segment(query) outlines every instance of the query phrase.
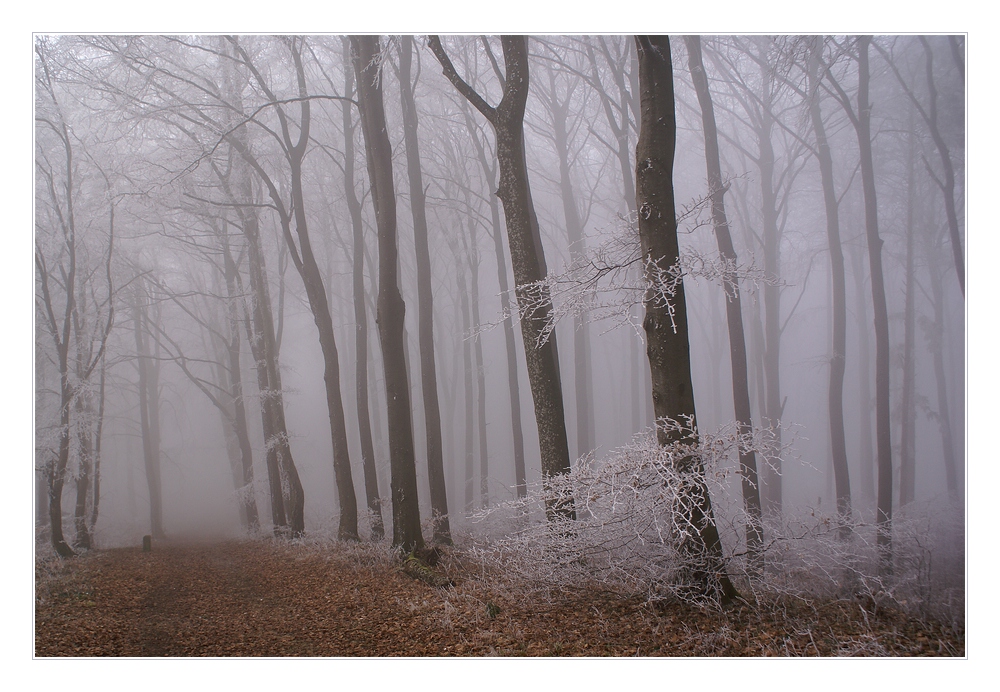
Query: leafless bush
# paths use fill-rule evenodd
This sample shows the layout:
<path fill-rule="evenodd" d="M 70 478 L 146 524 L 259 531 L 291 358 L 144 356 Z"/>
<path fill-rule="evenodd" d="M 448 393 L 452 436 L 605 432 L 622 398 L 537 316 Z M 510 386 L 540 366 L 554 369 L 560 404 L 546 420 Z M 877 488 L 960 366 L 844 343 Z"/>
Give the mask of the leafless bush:
<path fill-rule="evenodd" d="M 684 441 L 661 447 L 652 433 L 639 434 L 632 442 L 600 460 L 584 457 L 566 474 L 551 478 L 532 487 L 526 499 L 504 503 L 476 516 L 486 529 L 472 549 L 475 556 L 507 580 L 561 589 L 599 585 L 631 594 L 640 593 L 653 600 L 672 598 L 701 601 L 699 575 L 718 567 L 698 543 L 699 528 L 693 523 L 690 509 L 705 482 L 717 489 L 731 484 L 735 466 L 730 463 L 740 445 L 764 449 L 762 432 L 740 436 L 732 425 L 713 435 L 699 435 L 686 423 L 668 423 L 689 434 Z M 573 503 L 575 519 L 550 514 L 549 521 L 536 520 L 549 508 Z M 733 561 L 731 550 L 725 560 Z"/>
<path fill-rule="evenodd" d="M 749 606 L 767 608 L 779 601 L 849 600 L 860 605 L 864 614 L 890 608 L 919 618 L 929 618 L 964 627 L 964 561 L 961 512 L 953 506 L 930 503 L 898 513 L 893 528 L 894 568 L 891 575 L 880 574 L 874 518 L 852 522 L 849 539 L 842 538 L 840 518 L 813 511 L 787 512 L 782 523 L 765 525 L 765 542 L 759 555 L 749 555 L 744 541 L 746 516 L 740 498 L 736 453 L 741 447 L 755 450 L 767 464 L 767 455 L 775 454 L 769 430 L 758 430 L 741 437 L 732 425 L 712 434 L 699 434 L 697 444 L 658 445 L 652 433 L 641 434 L 603 459 L 583 458 L 566 474 L 532 486 L 526 499 L 504 503 L 475 515 L 481 531 L 472 535 L 471 556 L 482 565 L 482 574 L 495 587 L 509 591 L 556 592 L 597 586 L 629 595 L 640 594 L 651 600 L 677 599 L 705 604 L 703 593 L 691 581 L 712 567 L 710 557 L 690 547 L 696 531 L 688 511 L 698 477 L 708 484 L 713 498 L 715 518 L 723 540 L 724 566 Z M 545 516 L 545 508 L 572 499 L 577 519 Z M 703 470 L 679 462 L 694 455 L 701 463 Z M 780 452 L 789 460 L 787 444 Z"/>

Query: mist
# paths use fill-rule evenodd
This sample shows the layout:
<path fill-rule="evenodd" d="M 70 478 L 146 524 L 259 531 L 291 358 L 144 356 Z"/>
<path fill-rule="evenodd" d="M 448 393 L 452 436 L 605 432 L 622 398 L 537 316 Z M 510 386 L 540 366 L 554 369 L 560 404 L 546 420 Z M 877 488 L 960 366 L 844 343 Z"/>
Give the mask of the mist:
<path fill-rule="evenodd" d="M 158 540 L 218 540 L 265 536 L 390 543 L 407 553 L 430 544 L 474 545 L 508 536 L 510 515 L 539 526 L 560 516 L 585 517 L 580 491 L 568 506 L 546 494 L 573 470 L 612 464 L 629 445 L 677 442 L 663 424 L 667 403 L 656 383 L 679 370 L 656 356 L 649 310 L 677 315 L 676 294 L 657 287 L 644 210 L 640 129 L 654 101 L 641 73 L 639 43 L 623 36 L 439 37 L 53 35 L 35 39 L 35 520 L 38 550 L 67 555 Z M 707 468 L 705 490 L 721 534 L 720 559 L 740 559 L 803 525 L 821 522 L 878 542 L 874 571 L 906 573 L 908 541 L 918 525 L 935 524 L 935 581 L 964 593 L 965 413 L 965 45 L 963 36 L 757 36 L 671 37 L 668 54 L 648 49 L 671 70 L 676 142 L 669 156 L 684 322 L 671 329 L 689 348 L 692 439 L 732 439 Z M 720 180 L 706 169 L 706 104 L 692 73 L 704 74 L 713 113 Z M 720 209 L 734 255 L 720 260 Z M 740 300 L 735 323 L 726 316 L 734 294 Z"/>

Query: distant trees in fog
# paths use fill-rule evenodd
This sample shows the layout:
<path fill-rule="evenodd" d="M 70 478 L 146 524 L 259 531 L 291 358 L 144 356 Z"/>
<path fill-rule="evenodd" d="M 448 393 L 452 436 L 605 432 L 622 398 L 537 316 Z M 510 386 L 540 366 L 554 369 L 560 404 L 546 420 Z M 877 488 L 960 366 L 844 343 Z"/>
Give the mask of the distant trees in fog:
<path fill-rule="evenodd" d="M 705 583 L 728 599 L 736 594 L 725 573 L 723 540 L 735 540 L 755 555 L 790 514 L 828 497 L 844 542 L 860 520 L 877 523 L 885 573 L 891 572 L 893 510 L 929 498 L 962 501 L 964 238 L 964 46 L 962 37 L 597 37 L 38 36 L 35 47 L 35 134 L 36 462 L 40 519 L 60 556 L 94 545 L 104 487 L 120 488 L 133 463 L 147 478 L 150 534 L 170 536 L 175 467 L 168 451 L 189 442 L 177 407 L 212 411 L 220 453 L 241 528 L 298 537 L 309 530 L 312 497 L 336 509 L 339 539 L 382 538 L 387 479 L 393 544 L 407 550 L 452 540 L 466 510 L 528 495 L 529 485 L 568 472 L 577 458 L 623 445 L 657 419 L 660 444 L 669 445 L 696 418 L 705 428 L 735 420 L 741 437 L 767 442 L 736 449 L 743 531 L 737 540 L 719 534 L 708 483 L 695 481 L 684 507 L 712 561 Z M 807 427 L 809 476 L 788 446 L 793 424 Z M 309 428 L 301 401 L 323 400 L 328 433 Z M 64 493 L 76 491 L 72 541 L 64 536 Z M 576 516 L 573 497 L 548 504 L 550 520 Z M 531 392 L 535 425 L 523 420 L 521 387 Z M 297 326 L 308 322 L 314 338 L 306 345 Z M 695 453 L 677 462 L 700 473 Z M 922 418 L 935 423 L 933 453 Z"/>

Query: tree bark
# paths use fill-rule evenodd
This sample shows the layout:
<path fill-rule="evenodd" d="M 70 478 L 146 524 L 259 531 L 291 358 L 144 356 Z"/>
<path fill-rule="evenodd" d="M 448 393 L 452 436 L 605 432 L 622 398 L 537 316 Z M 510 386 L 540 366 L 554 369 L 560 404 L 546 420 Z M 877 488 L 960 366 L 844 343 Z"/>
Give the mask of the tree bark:
<path fill-rule="evenodd" d="M 905 297 L 904 314 L 904 333 L 901 406 L 902 410 L 900 453 L 899 500 L 900 507 L 907 505 L 915 499 L 916 466 L 915 462 L 916 424 L 915 381 L 915 296 L 916 291 L 914 261 L 914 208 L 916 203 L 915 188 L 915 136 L 912 108 L 910 118 L 910 131 L 908 135 L 906 231 Z"/>
<path fill-rule="evenodd" d="M 558 161 L 560 193 L 563 209 L 570 259 L 574 263 L 581 261 L 586 254 L 583 226 L 570 173 L 568 120 L 572 91 L 567 93 L 565 101 L 561 100 L 556 91 L 554 71 L 549 70 L 549 107 L 553 122 L 552 134 Z M 593 396 L 589 323 L 585 314 L 573 314 L 573 345 L 576 422 L 575 459 L 588 454 L 596 447 L 594 429 Z"/>
<path fill-rule="evenodd" d="M 77 394 L 75 402 L 77 417 L 78 460 L 79 466 L 75 481 L 76 491 L 76 499 L 74 515 L 74 548 L 89 550 L 93 546 L 88 525 L 88 508 L 87 503 L 91 485 L 93 450 L 90 419 L 93 413 L 89 393 L 82 391 Z M 83 364 L 78 361 L 78 367 Z"/>
<path fill-rule="evenodd" d="M 470 303 L 465 269 L 467 262 L 455 245 L 452 248 L 455 259 L 457 282 L 462 328 L 462 351 L 464 394 L 464 474 L 463 479 L 465 512 L 471 512 L 474 508 L 474 418 L 473 414 L 474 384 L 472 348 L 471 344 L 472 328 Z"/>
<path fill-rule="evenodd" d="M 504 317 L 503 324 L 508 383 L 516 493 L 519 498 L 526 498 L 526 473 L 523 431 L 521 417 L 519 380 L 506 258 L 503 243 L 498 201 L 495 195 L 491 195 L 488 200 L 490 209 L 492 234 L 497 262 L 497 271 L 500 290 L 501 310 Z M 476 133 L 468 113 L 467 108 L 463 108 L 468 129 L 473 140 L 484 176 L 492 190 L 496 189 L 496 166 L 489 164 L 483 144 Z"/>
<path fill-rule="evenodd" d="M 500 176 L 497 194 L 503 205 L 515 281 L 517 301 L 522 314 L 521 328 L 538 432 L 543 477 L 568 472 L 570 465 L 556 339 L 554 334 L 543 340 L 543 331 L 552 311 L 550 292 L 541 284 L 547 272 L 538 224 L 530 192 L 524 145 L 523 122 L 529 82 L 527 39 L 523 36 L 505 36 L 501 39 L 506 70 L 503 97 L 496 108 L 489 106 L 457 73 L 437 37 L 431 36 L 428 44 L 442 65 L 445 75 L 465 98 L 484 115 L 494 128 Z M 562 506 L 561 510 L 572 515 L 572 510 Z"/>
<path fill-rule="evenodd" d="M 401 40 L 399 63 L 399 78 L 403 126 L 411 209 L 413 220 L 417 283 L 418 329 L 421 375 L 421 387 L 423 402 L 427 450 L 427 462 L 431 504 L 434 521 L 433 539 L 438 543 L 451 544 L 447 497 L 443 460 L 443 445 L 434 346 L 432 285 L 426 205 L 418 146 L 418 120 L 411 78 L 411 69 L 413 38 L 405 35 Z"/>
<path fill-rule="evenodd" d="M 636 151 L 636 179 L 639 234 L 647 281 L 651 282 L 678 270 L 679 252 L 672 176 L 676 141 L 673 77 L 669 40 L 666 36 L 637 36 L 635 40 L 638 56 L 641 123 Z M 660 445 L 696 444 L 694 395 L 691 375 L 687 317 L 683 283 L 677 275 L 675 285 L 647 289 L 643 324 L 647 337 L 647 352 L 651 373 L 653 406 L 657 421 L 657 438 Z M 698 532 L 687 541 L 686 547 L 698 562 L 694 576 L 703 593 L 727 603 L 738 596 L 725 570 L 721 543 L 700 455 L 693 453 L 676 460 L 677 469 L 687 478 L 685 517 Z M 685 435 L 668 424 L 668 420 L 692 427 Z M 662 290 L 673 291 L 668 305 Z"/>
<path fill-rule="evenodd" d="M 711 212 L 721 260 L 725 263 L 727 270 L 723 277 L 723 286 L 726 299 L 726 314 L 729 338 L 734 406 L 738 432 L 741 437 L 752 435 L 753 426 L 749 393 L 747 356 L 742 314 L 741 291 L 736 273 L 737 257 L 731 236 L 724 201 L 726 187 L 722 175 L 714 108 L 702 58 L 700 36 L 686 36 L 690 70 L 701 109 L 704 132 L 708 184 L 711 202 Z M 747 549 L 752 558 L 759 554 L 763 541 L 761 520 L 762 514 L 756 455 L 741 442 L 738 447 L 744 505 L 747 513 L 746 536 Z"/>
<path fill-rule="evenodd" d="M 475 360 L 477 399 L 477 408 L 480 468 L 479 504 L 482 509 L 489 505 L 489 462 L 487 438 L 485 365 L 483 353 L 482 336 L 479 332 L 481 327 L 479 303 L 480 299 L 478 271 L 479 259 L 475 230 L 477 221 L 470 216 L 467 222 L 469 233 L 468 242 L 463 236 L 463 244 L 470 271 L 470 298 L 472 327 L 475 333 L 473 349 Z"/>
<path fill-rule="evenodd" d="M 944 361 L 943 346 L 945 324 L 944 307 L 944 294 L 941 277 L 937 270 L 940 260 L 940 254 L 935 252 L 929 236 L 925 234 L 925 251 L 928 262 L 928 272 L 930 280 L 932 304 L 934 317 L 932 325 L 926 331 L 928 346 L 932 356 L 938 406 L 936 415 L 942 442 L 942 457 L 948 493 L 963 500 L 959 469 L 955 454 L 954 437 L 951 424 L 948 392 Z"/>
<path fill-rule="evenodd" d="M 100 501 L 101 461 L 101 454 L 105 405 L 106 363 L 106 356 L 102 355 L 100 366 L 100 373 L 98 393 L 98 408 L 96 425 L 94 437 L 94 464 L 93 497 L 89 522 L 89 532 L 93 540 L 95 529 L 99 514 Z"/>
<path fill-rule="evenodd" d="M 352 263 L 352 284 L 355 321 L 355 350 L 356 354 L 355 389 L 367 507 L 371 518 L 371 540 L 381 540 L 384 536 L 384 524 L 378 482 L 370 410 L 368 382 L 368 319 L 365 302 L 364 256 L 365 242 L 363 231 L 362 208 L 355 191 L 354 176 L 355 155 L 354 148 L 354 127 L 350 103 L 343 101 L 342 110 L 345 138 L 345 163 L 344 172 L 345 196 L 352 222 L 353 238 Z M 345 70 L 346 94 L 352 96 L 354 89 L 354 70 Z M 350 58 L 349 40 L 344 36 L 345 64 Z"/>
<path fill-rule="evenodd" d="M 378 36 L 351 36 L 351 43 L 372 194 L 378 231 L 379 279 L 377 321 L 383 357 L 388 418 L 393 514 L 393 545 L 410 552 L 423 546 L 420 524 L 410 401 L 403 333 L 405 306 L 398 284 L 397 271 L 398 258 L 395 197 L 392 170 L 392 154 L 386 126 L 378 59 L 380 52 Z"/>
<path fill-rule="evenodd" d="M 253 452 L 249 437 L 242 382 L 240 318 L 238 307 L 239 294 L 237 286 L 238 268 L 230 250 L 228 236 L 223 228 L 222 237 L 225 281 L 227 294 L 226 313 L 229 331 L 226 347 L 227 366 L 225 370 L 225 386 L 230 402 L 232 417 L 227 423 L 236 442 L 238 453 L 238 470 L 237 499 L 246 530 L 253 535 L 259 531 L 260 523 L 254 488 Z"/>
<path fill-rule="evenodd" d="M 810 49 L 808 79 L 808 106 L 811 123 L 816 139 L 816 153 L 821 176 L 827 226 L 827 236 L 831 265 L 832 289 L 832 354 L 830 365 L 828 400 L 831 448 L 837 509 L 843 526 L 850 521 L 852 511 L 843 404 L 844 379 L 846 366 L 846 285 L 844 256 L 840 233 L 838 202 L 834 183 L 832 155 L 822 115 L 819 86 L 822 39 L 813 39 Z M 846 528 L 841 528 L 842 537 L 847 538 Z"/>
<path fill-rule="evenodd" d="M 875 503 L 875 465 L 873 447 L 871 380 L 870 330 L 868 324 L 867 302 L 865 298 L 865 274 L 863 264 L 863 248 L 854 244 L 853 249 L 849 246 L 849 256 L 855 281 L 855 321 L 858 345 L 858 429 L 861 496 L 870 505 Z"/>
<path fill-rule="evenodd" d="M 883 242 L 879 235 L 875 177 L 871 141 L 869 90 L 870 75 L 868 54 L 871 36 L 863 36 L 858 39 L 859 84 L 858 89 L 856 126 L 861 154 L 861 167 L 865 207 L 866 232 L 874 312 L 874 324 L 876 343 L 876 438 L 878 479 L 877 492 L 877 522 L 879 526 L 877 541 L 880 550 L 883 572 L 890 575 L 892 571 L 891 534 L 892 504 L 892 453 L 890 436 L 891 428 L 889 387 L 890 361 L 889 327 L 881 253 Z"/>
<path fill-rule="evenodd" d="M 146 324 L 149 319 L 143 288 L 143 282 L 139 279 L 133 298 L 133 316 L 138 375 L 139 412 L 143 450 L 143 458 L 149 496 L 150 524 L 150 533 L 155 539 L 164 537 L 162 519 L 162 493 L 160 460 L 158 414 L 158 368 L 150 362 L 152 360 L 147 340 L 147 328 Z"/>

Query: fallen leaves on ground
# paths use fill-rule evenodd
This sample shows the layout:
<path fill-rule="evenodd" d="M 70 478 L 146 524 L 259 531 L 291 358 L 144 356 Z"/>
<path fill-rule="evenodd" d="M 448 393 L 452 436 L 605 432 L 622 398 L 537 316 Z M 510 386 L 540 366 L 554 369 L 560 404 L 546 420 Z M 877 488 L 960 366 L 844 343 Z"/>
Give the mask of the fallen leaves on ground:
<path fill-rule="evenodd" d="M 323 656 L 829 656 L 965 656 L 964 634 L 942 625 L 911 619 L 895 611 L 867 612 L 854 602 L 809 603 L 796 601 L 712 611 L 677 603 L 652 603 L 595 588 L 550 594 L 545 599 L 491 588 L 473 567 L 463 563 L 458 551 L 435 568 L 443 587 L 408 575 L 403 563 L 374 548 L 341 544 L 312 545 L 265 540 L 209 544 L 158 543 L 152 553 L 130 548 L 95 551 L 75 559 L 41 561 L 36 570 L 35 656 Z"/>

